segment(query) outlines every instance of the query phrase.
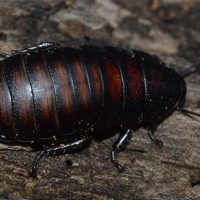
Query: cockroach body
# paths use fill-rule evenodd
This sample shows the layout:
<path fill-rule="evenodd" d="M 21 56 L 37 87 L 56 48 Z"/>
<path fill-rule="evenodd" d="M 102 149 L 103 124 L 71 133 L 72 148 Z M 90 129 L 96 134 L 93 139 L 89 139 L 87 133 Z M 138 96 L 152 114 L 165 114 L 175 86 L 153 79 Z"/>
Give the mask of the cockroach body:
<path fill-rule="evenodd" d="M 158 124 L 171 114 L 176 110 L 183 110 L 186 92 L 186 85 L 184 79 L 172 69 L 169 68 L 156 57 L 140 51 L 134 50 L 130 52 L 120 48 L 110 47 L 95 47 L 91 46 L 69 47 L 62 47 L 58 44 L 54 43 L 41 43 L 41 44 L 25 49 L 5 57 L 0 63 L 0 141 L 15 144 L 21 143 L 32 144 L 41 143 L 48 146 L 38 154 L 33 163 L 31 174 L 32 178 L 36 176 L 36 167 L 41 157 L 59 154 L 82 147 L 91 140 L 91 131 L 108 130 L 112 128 L 123 128 L 124 132 L 115 143 L 112 150 L 111 158 L 120 172 L 123 168 L 116 160 L 116 154 L 123 149 L 131 133 L 132 128 L 137 125 L 145 126 L 148 130 L 150 138 L 162 147 L 162 142 L 154 138 L 154 133 Z"/>

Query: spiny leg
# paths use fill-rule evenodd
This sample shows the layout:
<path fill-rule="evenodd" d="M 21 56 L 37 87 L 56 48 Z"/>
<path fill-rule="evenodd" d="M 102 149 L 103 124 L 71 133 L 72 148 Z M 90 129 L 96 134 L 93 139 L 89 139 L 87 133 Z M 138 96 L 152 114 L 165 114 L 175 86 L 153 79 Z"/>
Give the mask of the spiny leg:
<path fill-rule="evenodd" d="M 10 54 L 4 53 L 0 53 L 0 57 L 4 59 L 8 58 L 9 56 L 10 58 Z"/>
<path fill-rule="evenodd" d="M 116 166 L 119 172 L 123 171 L 124 167 L 119 163 L 118 163 L 116 159 L 116 155 L 124 149 L 126 144 L 128 140 L 131 135 L 132 132 L 131 129 L 128 129 L 124 134 L 120 135 L 120 136 L 113 145 L 113 148 L 111 152 L 111 159 L 112 161 Z"/>
<path fill-rule="evenodd" d="M 41 43 L 31 46 L 27 48 L 21 49 L 18 51 L 21 53 L 26 53 L 39 50 L 43 50 L 51 48 L 59 48 L 62 46 L 58 43 L 50 42 L 41 42 Z"/>
<path fill-rule="evenodd" d="M 18 54 L 21 53 L 27 53 L 35 51 L 48 49 L 51 48 L 59 48 L 62 46 L 58 43 L 50 42 L 43 42 L 29 47 L 28 48 L 24 48 L 19 50 L 15 50 L 10 53 L 11 54 L 4 53 L 0 53 L 0 57 L 4 59 L 5 59 Z"/>
<path fill-rule="evenodd" d="M 150 126 L 146 129 L 148 130 L 148 134 L 151 140 L 160 148 L 164 147 L 163 146 L 163 142 L 160 140 L 156 139 L 154 135 L 157 129 L 157 125 L 154 124 Z"/>
<path fill-rule="evenodd" d="M 88 144 L 91 138 L 87 135 L 84 135 L 84 137 L 75 141 L 72 141 L 61 146 L 53 147 L 51 147 L 48 149 L 43 150 L 38 153 L 38 154 L 35 158 L 32 164 L 31 173 L 30 171 L 30 176 L 34 178 L 37 176 L 36 171 L 38 169 L 36 169 L 40 159 L 45 156 L 53 156 L 63 154 L 68 151 L 74 151 L 78 149 L 83 147 Z"/>
<path fill-rule="evenodd" d="M 61 48 L 61 45 L 59 43 L 49 42 L 44 42 L 31 46 L 30 47 L 17 50 L 12 51 L 12 53 L 11 54 L 7 54 L 1 53 L 0 56 L 4 58 L 8 58 L 8 57 L 20 54 L 23 54 L 32 52 L 36 52 L 40 50 L 44 50 L 52 48 L 54 49 L 59 48 Z"/>

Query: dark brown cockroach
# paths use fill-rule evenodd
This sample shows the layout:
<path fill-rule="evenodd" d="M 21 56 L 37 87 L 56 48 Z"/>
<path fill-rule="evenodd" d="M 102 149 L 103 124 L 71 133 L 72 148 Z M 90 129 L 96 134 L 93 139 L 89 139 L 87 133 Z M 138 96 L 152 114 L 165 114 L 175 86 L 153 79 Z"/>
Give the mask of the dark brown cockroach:
<path fill-rule="evenodd" d="M 192 72 L 200 63 L 195 64 L 179 74 L 167 67 L 156 57 L 143 52 L 134 50 L 130 53 L 120 48 L 110 47 L 94 47 L 90 46 L 70 47 L 62 47 L 58 44 L 54 43 L 41 43 L 41 44 L 22 50 L 10 55 L 1 54 L 5 57 L 0 63 L 0 141 L 13 144 L 43 144 L 47 147 L 39 153 L 35 159 L 32 166 L 31 173 L 32 178 L 36 176 L 36 167 L 40 159 L 44 156 L 51 156 L 59 154 L 82 147 L 90 140 L 91 130 L 95 131 L 106 130 L 113 128 L 123 129 L 125 131 L 114 144 L 111 155 L 111 158 L 120 172 L 123 168 L 116 160 L 116 154 L 123 149 L 131 133 L 132 128 L 137 125 L 143 126 L 147 127 L 150 138 L 159 145 L 162 146 L 162 142 L 154 138 L 154 133 L 158 124 L 171 114 L 174 110 L 179 110 L 188 114 L 200 115 L 186 110 L 183 108 L 186 92 L 186 84 L 182 77 Z"/>

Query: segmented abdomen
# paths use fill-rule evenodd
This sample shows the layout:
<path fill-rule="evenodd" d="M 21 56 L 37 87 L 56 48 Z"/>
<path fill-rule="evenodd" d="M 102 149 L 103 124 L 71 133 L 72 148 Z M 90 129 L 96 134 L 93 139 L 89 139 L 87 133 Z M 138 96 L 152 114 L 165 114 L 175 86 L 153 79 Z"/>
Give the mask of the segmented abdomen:
<path fill-rule="evenodd" d="M 45 140 L 53 138 L 59 139 L 64 138 L 71 134 L 78 133 L 82 134 L 90 128 L 107 128 L 122 125 L 124 126 L 137 124 L 141 119 L 145 96 L 143 76 L 142 68 L 135 57 L 124 50 L 110 47 L 100 48 L 83 46 L 79 48 L 55 48 L 43 50 L 33 51 L 26 54 L 18 54 L 1 61 L 0 68 L 0 140 L 11 141 L 28 141 Z"/>

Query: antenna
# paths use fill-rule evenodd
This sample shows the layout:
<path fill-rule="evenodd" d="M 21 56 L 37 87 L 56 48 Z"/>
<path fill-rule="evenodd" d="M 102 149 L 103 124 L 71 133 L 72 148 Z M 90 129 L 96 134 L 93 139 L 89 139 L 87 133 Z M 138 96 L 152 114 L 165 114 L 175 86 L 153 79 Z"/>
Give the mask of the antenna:
<path fill-rule="evenodd" d="M 179 108 L 178 111 L 183 112 L 181 113 L 185 114 L 189 116 L 193 116 L 192 115 L 200 117 L 200 113 L 196 113 L 192 111 L 188 110 L 184 108 Z"/>
<path fill-rule="evenodd" d="M 183 77 L 185 77 L 191 74 L 192 73 L 194 73 L 198 68 L 199 66 L 200 68 L 200 61 L 198 61 L 194 63 L 188 67 L 179 71 L 179 74 Z"/>

